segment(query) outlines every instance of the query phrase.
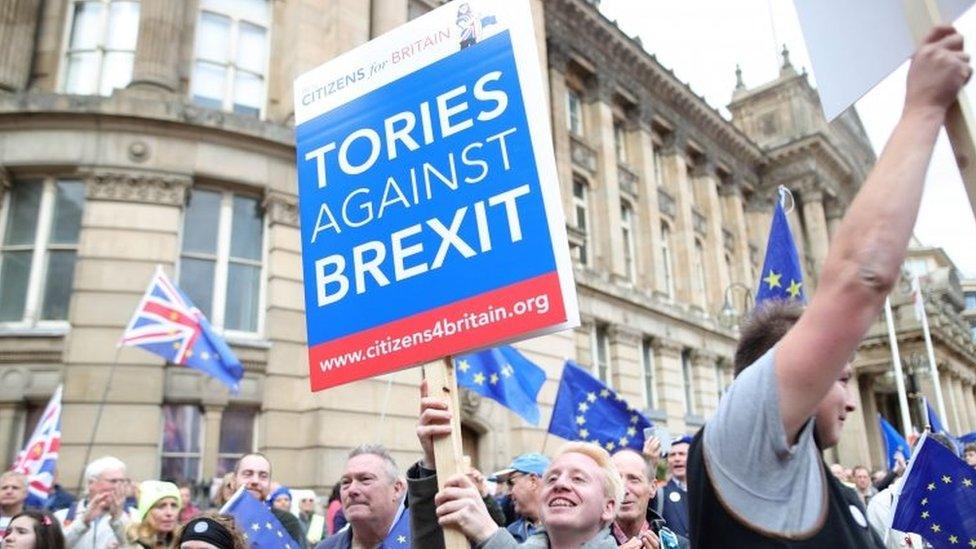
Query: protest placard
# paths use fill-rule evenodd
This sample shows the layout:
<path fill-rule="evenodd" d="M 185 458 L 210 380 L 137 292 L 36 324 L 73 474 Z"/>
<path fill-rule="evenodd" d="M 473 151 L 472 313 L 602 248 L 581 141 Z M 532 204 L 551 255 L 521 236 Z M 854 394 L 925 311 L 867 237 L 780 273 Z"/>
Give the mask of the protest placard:
<path fill-rule="evenodd" d="M 447 4 L 299 77 L 295 83 L 297 165 L 311 388 L 318 390 L 486 346 L 567 328 L 578 323 L 578 313 L 548 120 L 549 115 L 528 1 L 498 2 L 472 0 Z"/>

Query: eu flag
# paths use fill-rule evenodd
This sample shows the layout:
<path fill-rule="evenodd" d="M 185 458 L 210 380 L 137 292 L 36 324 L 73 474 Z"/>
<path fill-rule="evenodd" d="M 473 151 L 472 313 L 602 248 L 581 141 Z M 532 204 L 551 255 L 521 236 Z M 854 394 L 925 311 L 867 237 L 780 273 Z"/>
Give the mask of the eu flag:
<path fill-rule="evenodd" d="M 644 444 L 643 430 L 653 425 L 642 413 L 629 407 L 625 400 L 586 371 L 571 361 L 567 361 L 560 382 L 548 432 L 568 440 L 592 442 L 602 446 L 611 453 L 618 449 L 630 448 L 641 452 Z"/>
<path fill-rule="evenodd" d="M 777 201 L 774 212 L 762 271 L 756 296 L 756 306 L 768 299 L 779 299 L 784 300 L 795 299 L 805 303 L 802 273 L 795 243 L 781 201 Z"/>
<path fill-rule="evenodd" d="M 939 433 L 949 434 L 942 424 L 938 415 L 926 398 L 926 407 L 928 419 L 928 422 L 932 432 Z"/>
<path fill-rule="evenodd" d="M 887 458 L 888 469 L 893 470 L 896 464 L 895 459 L 896 453 L 900 452 L 904 458 L 910 457 L 910 447 L 904 437 L 886 420 L 879 414 L 878 416 L 881 430 L 884 440 Z"/>
<path fill-rule="evenodd" d="M 976 471 L 955 455 L 951 450 L 926 434 L 922 438 L 908 467 L 894 513 L 892 528 L 906 532 L 916 532 L 936 548 L 976 547 Z"/>
<path fill-rule="evenodd" d="M 411 545 L 410 510 L 405 505 L 405 501 L 402 501 L 393 523 L 386 537 L 382 543 L 379 549 L 408 549 Z"/>
<path fill-rule="evenodd" d="M 232 516 L 245 537 L 251 549 L 297 549 L 301 546 L 293 539 L 267 506 L 253 497 L 243 487 L 220 509 L 220 514 Z"/>
<path fill-rule="evenodd" d="M 533 425 L 539 424 L 540 413 L 537 401 L 538 394 L 547 377 L 544 370 L 527 359 L 512 346 L 502 346 L 475 353 L 455 357 L 458 385 L 485 397 L 490 398 L 507 407 Z"/>
<path fill-rule="evenodd" d="M 161 268 L 157 268 L 152 280 L 119 342 L 119 346 L 136 346 L 160 356 L 171 363 L 188 366 L 202 371 L 224 383 L 236 394 L 243 374 L 243 367 L 226 343 L 214 330 L 203 314 L 190 300 L 165 274 Z"/>

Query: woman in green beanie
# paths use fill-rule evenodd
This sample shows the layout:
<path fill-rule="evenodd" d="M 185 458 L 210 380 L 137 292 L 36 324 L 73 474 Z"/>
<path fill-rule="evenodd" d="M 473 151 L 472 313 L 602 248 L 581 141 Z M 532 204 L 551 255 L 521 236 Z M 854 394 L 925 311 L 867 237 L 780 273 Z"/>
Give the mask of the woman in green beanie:
<path fill-rule="evenodd" d="M 127 547 L 133 549 L 162 549 L 170 546 L 173 540 L 174 532 L 178 526 L 178 516 L 181 505 L 181 496 L 178 488 L 174 483 L 150 480 L 140 483 L 137 516 L 141 522 L 130 525 L 127 531 Z"/>

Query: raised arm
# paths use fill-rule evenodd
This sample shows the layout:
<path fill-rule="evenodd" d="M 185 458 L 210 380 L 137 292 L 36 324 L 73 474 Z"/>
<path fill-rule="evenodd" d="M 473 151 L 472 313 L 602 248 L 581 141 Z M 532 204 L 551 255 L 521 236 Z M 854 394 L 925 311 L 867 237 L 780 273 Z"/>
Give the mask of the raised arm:
<path fill-rule="evenodd" d="M 908 75 L 904 111 L 880 158 L 855 198 L 836 233 L 824 265 L 815 295 L 801 318 L 780 343 L 775 356 L 775 368 L 780 398 L 780 409 L 788 440 L 792 443 L 800 430 L 836 381 L 866 332 L 877 317 L 890 290 L 897 281 L 918 211 L 928 164 L 947 110 L 972 72 L 968 55 L 963 53 L 963 37 L 950 27 L 936 27 L 914 57 Z"/>

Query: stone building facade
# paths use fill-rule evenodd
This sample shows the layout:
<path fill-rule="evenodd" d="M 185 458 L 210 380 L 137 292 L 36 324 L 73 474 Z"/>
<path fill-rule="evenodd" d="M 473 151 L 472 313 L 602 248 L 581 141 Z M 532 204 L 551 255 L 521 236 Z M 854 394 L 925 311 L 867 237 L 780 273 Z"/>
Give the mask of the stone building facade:
<path fill-rule="evenodd" d="M 63 441 L 59 468 L 63 485 L 75 487 L 86 457 L 112 453 L 127 461 L 133 479 L 169 476 L 205 480 L 223 471 L 243 452 L 260 449 L 274 461 L 276 479 L 290 486 L 328 487 L 337 479 L 348 448 L 365 441 L 382 441 L 404 465 L 420 455 L 414 433 L 420 371 L 413 369 L 312 394 L 308 388 L 295 173 L 291 82 L 295 76 L 434 7 L 422 0 L 6 0 L 0 7 L 0 41 L 19 46 L 0 51 L 0 456 L 9 461 L 57 385 L 64 383 Z M 837 222 L 875 159 L 855 112 L 827 125 L 808 80 L 785 60 L 779 79 L 755 88 L 736 87 L 728 121 L 585 0 L 533 0 L 541 65 L 548 76 L 552 130 L 582 313 L 580 328 L 518 344 L 549 376 L 539 398 L 547 422 L 563 362 L 569 357 L 584 365 L 674 433 L 692 432 L 715 410 L 721 392 L 730 382 L 736 331 L 725 312 L 741 311 L 759 275 L 776 187 L 791 187 L 796 202 L 790 217 L 811 292 Z M 158 264 L 171 275 L 222 332 L 247 369 L 240 395 L 230 395 L 219 383 L 135 349 L 114 346 Z M 516 453 L 555 447 L 555 441 L 494 403 L 465 393 L 462 397 L 464 450 L 482 470 L 500 468 Z M 856 414 L 836 455 L 847 462 L 878 462 L 872 415 Z M 971 378 L 960 384 L 960 402 L 973 402 Z M 973 373 L 973 360 L 966 355 L 955 368 Z M 873 385 L 857 389 L 862 399 L 872 395 Z"/>

